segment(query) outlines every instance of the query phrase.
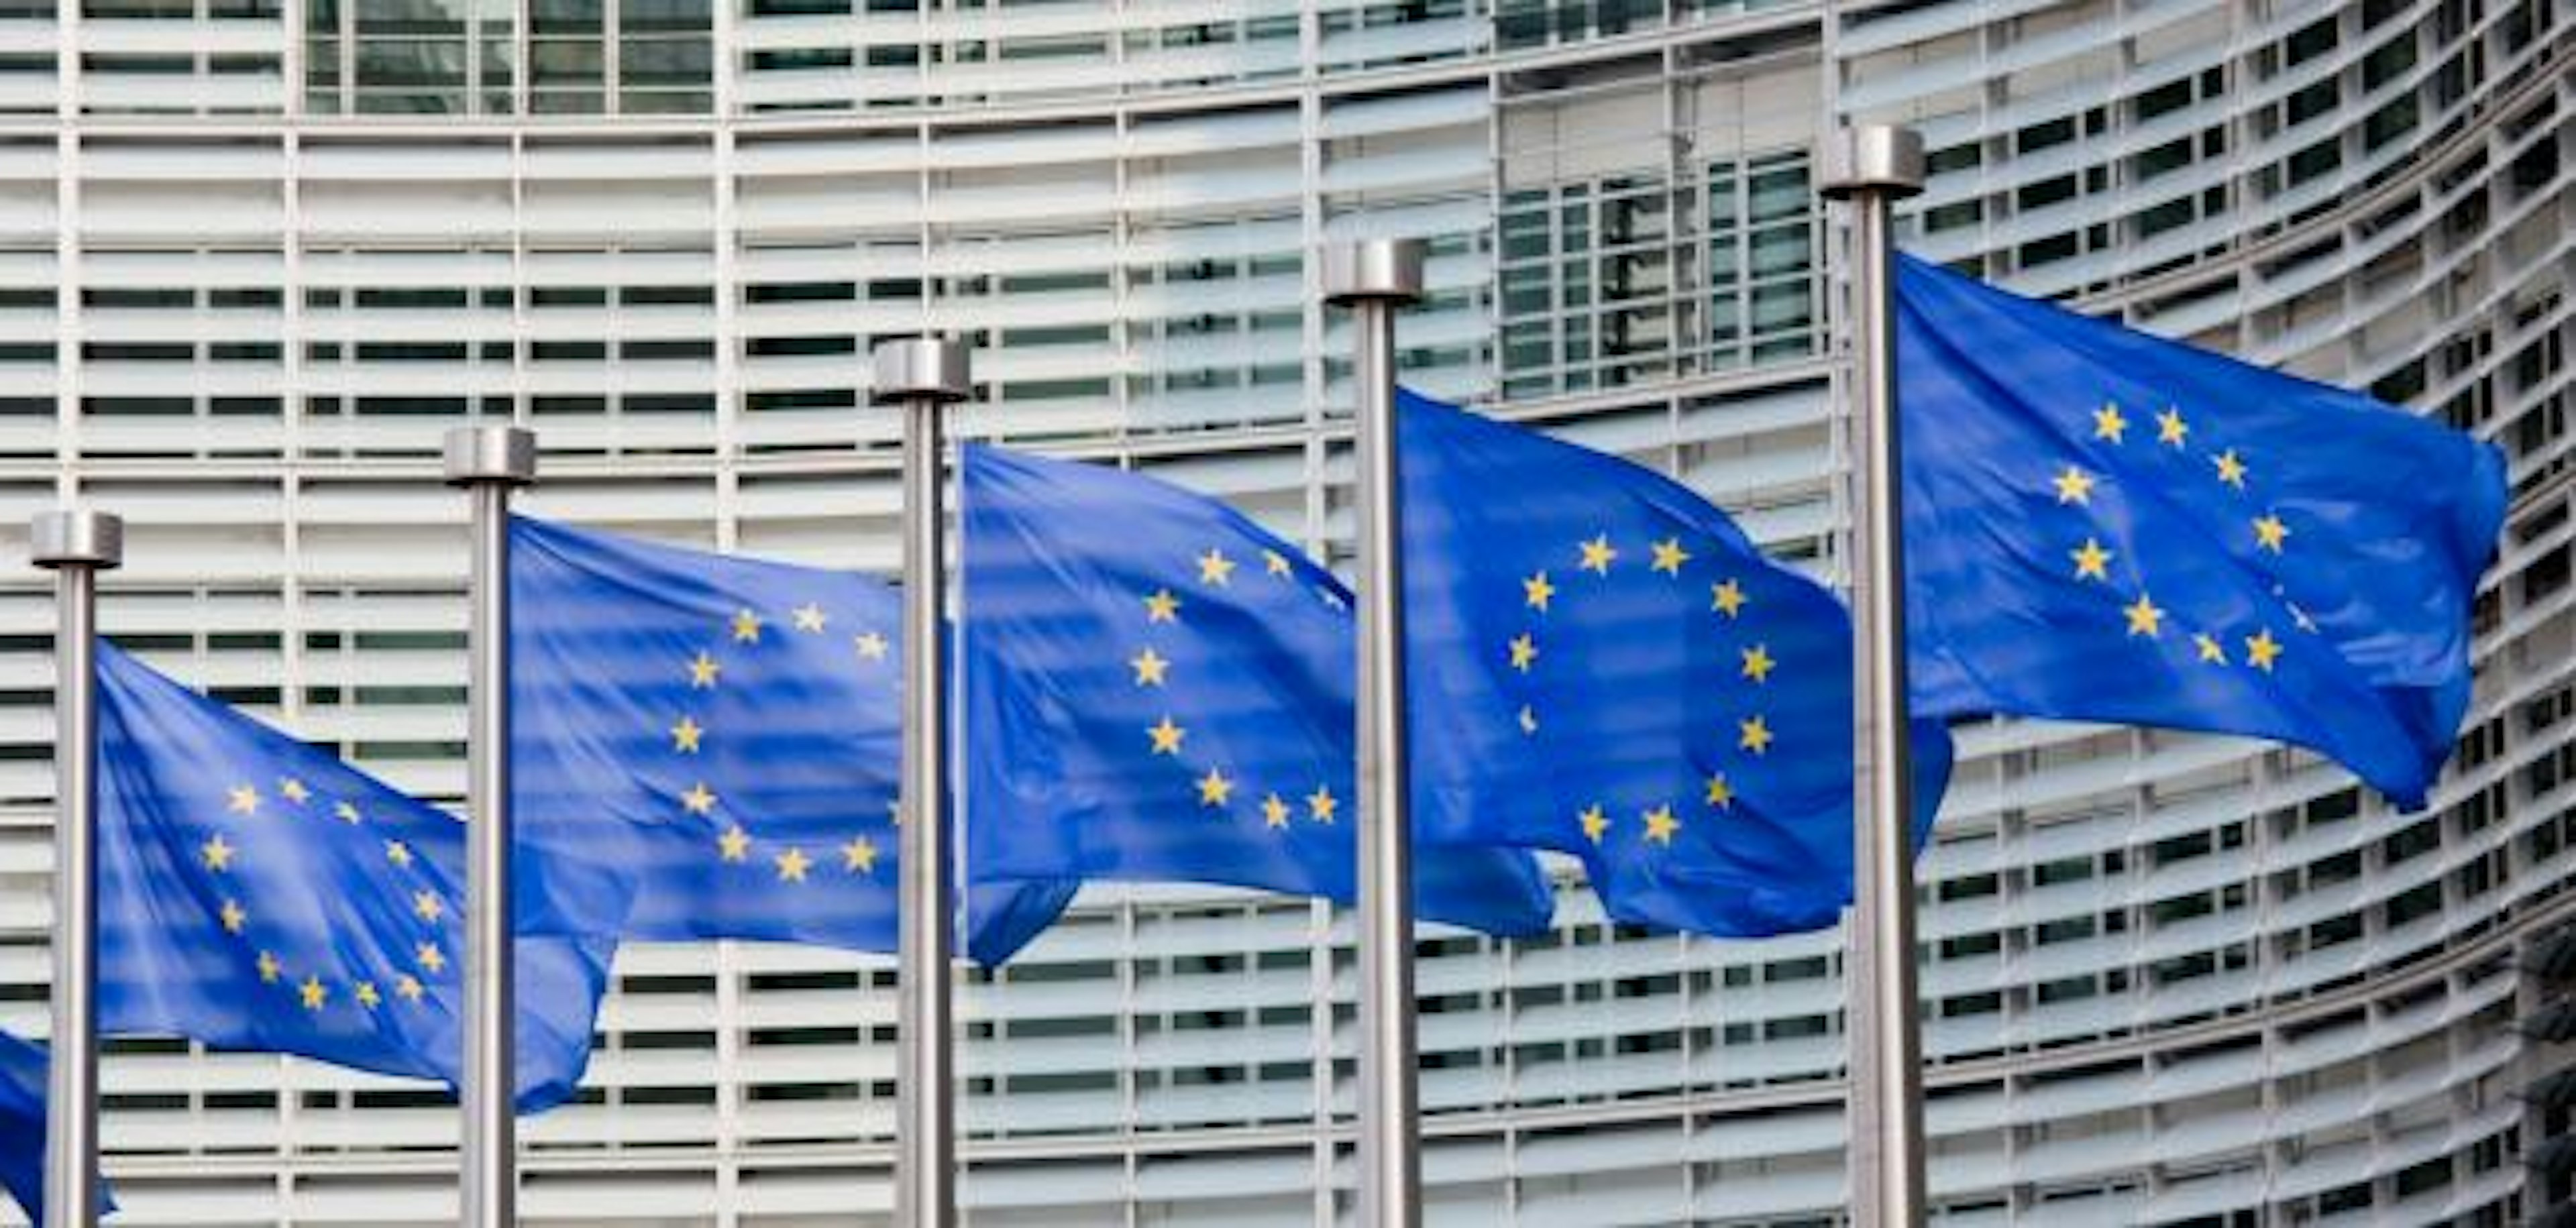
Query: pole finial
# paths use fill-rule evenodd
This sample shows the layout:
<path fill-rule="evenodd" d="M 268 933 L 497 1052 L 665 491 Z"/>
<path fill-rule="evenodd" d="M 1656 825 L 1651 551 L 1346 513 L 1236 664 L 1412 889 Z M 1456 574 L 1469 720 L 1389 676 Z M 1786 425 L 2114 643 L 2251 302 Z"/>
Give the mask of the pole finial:
<path fill-rule="evenodd" d="M 444 438 L 444 476 L 448 485 L 463 486 L 494 483 L 520 487 L 534 483 L 537 465 L 535 432 L 515 425 L 493 424 L 453 428 Z"/>
<path fill-rule="evenodd" d="M 31 520 L 30 561 L 34 566 L 49 570 L 82 567 L 105 570 L 121 567 L 123 552 L 123 521 L 113 514 L 75 508 L 37 513 Z"/>
<path fill-rule="evenodd" d="M 1328 302 L 1343 305 L 1370 300 L 1390 300 L 1401 304 L 1417 301 L 1423 296 L 1426 244 L 1420 239 L 1381 239 L 1340 242 L 1329 245 L 1324 252 L 1323 287 Z"/>
<path fill-rule="evenodd" d="M 903 403 L 925 398 L 943 405 L 964 401 L 971 393 L 970 351 L 962 341 L 951 338 L 922 336 L 882 340 L 873 347 L 870 398 L 873 404 Z"/>
<path fill-rule="evenodd" d="M 1926 172 L 1924 143 L 1920 132 L 1910 127 L 1882 124 L 1859 124 L 1840 131 L 1829 146 L 1820 192 L 1829 199 L 1843 200 L 1863 191 L 1880 191 L 1892 198 L 1916 195 L 1922 191 Z"/>

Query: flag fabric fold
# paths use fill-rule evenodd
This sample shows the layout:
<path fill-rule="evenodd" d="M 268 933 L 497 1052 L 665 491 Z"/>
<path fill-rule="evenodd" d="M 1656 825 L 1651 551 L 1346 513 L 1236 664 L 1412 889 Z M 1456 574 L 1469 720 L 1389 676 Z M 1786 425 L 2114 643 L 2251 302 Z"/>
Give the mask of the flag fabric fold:
<path fill-rule="evenodd" d="M 670 941 L 729 938 L 800 942 L 879 952 L 896 950 L 902 658 L 899 591 L 862 575 L 705 553 L 520 517 L 511 524 L 514 794 L 522 849 L 519 922 L 524 930 Z M 985 964 L 1001 963 L 1055 919 L 1074 891 L 1071 883 L 1025 882 L 967 892 L 966 949 Z"/>
<path fill-rule="evenodd" d="M 1766 558 L 1724 513 L 1683 485 L 1624 460 L 1403 392 L 1398 406 L 1418 822 L 1435 838 L 1498 840 L 1577 855 L 1609 914 L 1622 921 L 1718 936 L 1760 936 L 1829 927 L 1852 894 L 1852 660 L 1848 611 L 1820 585 Z M 1912 733 L 1919 811 L 1913 818 L 1918 848 L 1947 783 L 1952 745 L 1938 722 L 1918 721 Z"/>
<path fill-rule="evenodd" d="M 2017 296 L 1901 254 L 1896 277 L 1898 388 L 1903 433 L 1911 682 L 1920 715 L 2012 714 L 2171 727 L 2276 739 L 2320 751 L 2403 805 L 2419 806 L 2438 775 L 2470 696 L 2470 609 L 2507 503 L 2503 459 L 2492 446 L 2359 393 L 2314 383 Z"/>
<path fill-rule="evenodd" d="M 1296 550 L 1220 502 L 1138 474 L 968 445 L 962 462 L 963 612 L 960 636 L 968 862 L 973 877 L 1197 881 L 1352 902 L 1356 886 L 1355 645 L 1347 590 Z M 1534 859 L 1514 849 L 1416 842 L 1416 893 L 1420 916 L 1497 934 L 1533 934 L 1550 923 L 1552 894 Z"/>
<path fill-rule="evenodd" d="M 222 1049 L 287 1053 L 384 1074 L 436 1079 L 455 1087 L 462 1076 L 464 1011 L 463 824 L 312 747 L 198 694 L 103 640 L 98 644 L 99 782 L 98 1016 L 101 1033 L 176 1034 Z M 560 939 L 522 939 L 517 946 L 517 1101 L 522 1112 L 540 1110 L 572 1096 L 584 1069 L 613 946 Z"/>

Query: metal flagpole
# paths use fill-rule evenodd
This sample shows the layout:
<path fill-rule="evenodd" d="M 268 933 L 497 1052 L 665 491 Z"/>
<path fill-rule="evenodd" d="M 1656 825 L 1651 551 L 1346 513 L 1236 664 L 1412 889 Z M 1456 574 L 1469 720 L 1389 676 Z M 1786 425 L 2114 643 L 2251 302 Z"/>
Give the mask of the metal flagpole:
<path fill-rule="evenodd" d="M 951 834 L 945 823 L 946 745 L 943 524 L 944 409 L 969 396 L 969 352 L 961 341 L 926 337 L 882 341 L 873 351 L 872 401 L 904 406 L 902 537 L 903 541 L 905 690 L 898 933 L 899 999 L 898 1120 L 895 1223 L 901 1228 L 949 1228 L 955 1217 L 956 1160 L 951 986 L 954 939 Z"/>
<path fill-rule="evenodd" d="M 1910 128 L 1864 124 L 1843 133 L 1821 192 L 1850 204 L 1853 365 L 1847 436 L 1855 474 L 1850 489 L 1855 668 L 1855 900 L 1846 965 L 1850 1093 L 1851 1175 L 1855 1228 L 1915 1228 L 1924 1222 L 1926 1207 L 1911 828 L 1913 809 L 1906 674 L 1900 446 L 1894 377 L 1892 202 L 1920 192 L 1924 175 L 1923 140 Z"/>
<path fill-rule="evenodd" d="M 117 516 L 73 509 L 37 514 L 31 524 L 31 563 L 56 573 L 57 590 L 55 755 L 58 807 L 54 829 L 55 915 L 44 1190 L 47 1228 L 89 1228 L 98 1218 L 96 975 L 96 898 L 97 730 L 94 638 L 96 573 L 122 565 L 123 525 Z"/>
<path fill-rule="evenodd" d="M 466 1047 L 464 1075 L 463 1212 L 459 1222 L 472 1228 L 511 1228 L 516 1222 L 515 1017 L 510 788 L 508 513 L 512 491 L 533 482 L 536 468 L 535 435 L 522 427 L 493 425 L 452 429 L 445 438 L 445 477 L 449 484 L 466 488 L 471 500 L 471 583 L 469 629 L 468 824 Z"/>
<path fill-rule="evenodd" d="M 1420 240 L 1370 240 L 1333 246 L 1325 254 L 1324 289 L 1328 299 L 1352 310 L 1358 526 L 1359 776 L 1362 803 L 1358 934 L 1361 983 L 1360 1208 L 1361 1228 L 1417 1228 L 1421 1218 L 1407 741 L 1394 333 L 1396 312 L 1422 295 L 1424 246 Z"/>

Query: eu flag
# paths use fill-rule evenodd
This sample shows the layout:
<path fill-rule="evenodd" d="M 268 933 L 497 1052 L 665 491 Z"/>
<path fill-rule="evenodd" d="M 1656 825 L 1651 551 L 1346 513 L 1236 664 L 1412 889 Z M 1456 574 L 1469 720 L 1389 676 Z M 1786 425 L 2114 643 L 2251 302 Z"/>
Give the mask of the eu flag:
<path fill-rule="evenodd" d="M 47 1134 L 48 1057 L 45 1048 L 6 1033 L 0 1033 L 0 1187 L 5 1187 L 31 1223 L 42 1224 L 43 1210 L 45 1145 Z"/>
<path fill-rule="evenodd" d="M 716 555 L 520 518 L 510 528 L 514 794 L 522 861 L 519 922 L 525 930 L 671 941 L 730 938 L 799 942 L 883 952 L 896 948 L 896 829 L 901 746 L 899 596 L 888 584 L 856 574 Z M 1072 884 L 1025 883 L 970 894 L 966 948 L 980 961 L 999 964 L 1052 921 L 1072 895 Z"/>
<path fill-rule="evenodd" d="M 1402 392 L 1398 409 L 1419 821 L 1441 838 L 1503 840 L 1578 855 L 1609 915 L 1622 921 L 1721 936 L 1760 936 L 1829 927 L 1852 895 L 1852 662 L 1848 613 L 1823 587 L 1766 559 L 1734 523 L 1698 494 L 1641 466 Z M 1946 784 L 1952 748 L 1940 725 L 1920 721 L 1914 730 L 1918 845 Z"/>
<path fill-rule="evenodd" d="M 1917 259 L 1898 257 L 1898 389 L 1903 435 L 1911 681 L 1918 713 L 1934 716 L 2000 713 L 2173 727 L 2277 739 L 2323 752 L 2402 805 L 2419 806 L 2437 776 L 2469 697 L 2470 606 L 2502 520 L 2507 495 L 2501 454 L 2468 436 L 2355 393 L 2295 378 L 2002 292 Z"/>
<path fill-rule="evenodd" d="M 1216 500 L 1117 470 L 967 446 L 961 469 L 964 581 L 961 652 L 969 873 L 978 880 L 1049 878 L 1194 881 L 1353 901 L 1357 845 L 1354 796 L 1355 644 L 1347 590 L 1288 545 Z M 1501 935 L 1539 932 L 1549 924 L 1553 899 L 1543 876 L 1527 853 L 1489 847 L 1422 848 L 1414 863 L 1421 916 Z"/>
<path fill-rule="evenodd" d="M 222 1049 L 289 1053 L 385 1074 L 459 1081 L 463 1057 L 463 824 L 313 748 L 195 693 L 103 641 L 97 645 L 100 758 L 98 1013 L 102 1033 L 179 1034 Z M 568 1099 L 584 1070 L 612 948 L 557 939 L 522 939 L 517 946 L 517 1099 L 524 1112 Z"/>

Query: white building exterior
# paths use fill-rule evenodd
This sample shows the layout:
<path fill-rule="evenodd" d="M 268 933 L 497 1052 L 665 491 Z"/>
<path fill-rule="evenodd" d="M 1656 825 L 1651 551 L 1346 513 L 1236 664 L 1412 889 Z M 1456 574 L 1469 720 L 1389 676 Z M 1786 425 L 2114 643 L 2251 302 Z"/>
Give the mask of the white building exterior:
<path fill-rule="evenodd" d="M 1936 173 L 1900 229 L 1913 250 L 2149 327 L 2406 401 L 2494 439 L 2512 455 L 2513 517 L 2478 619 L 2481 685 L 2451 774 L 2424 815 L 2400 816 L 2309 755 L 2205 737 L 2027 722 L 1967 728 L 1937 847 L 1922 862 L 1933 1190 L 1945 1225 L 2537 1224 L 2570 1203 L 2576 892 L 2576 446 L 2569 435 L 2576 12 L 2565 0 L 1980 0 L 1742 5 L 1710 0 L 950 0 L 527 0 L 0 0 L 0 537 L 67 496 L 129 517 L 128 567 L 108 581 L 103 624 L 168 668 L 434 798 L 462 789 L 463 501 L 436 481 L 438 435 L 474 415 L 515 415 L 542 433 L 537 513 L 708 546 L 885 572 L 896 561 L 895 415 L 864 408 L 870 340 L 931 329 L 969 334 L 986 387 L 963 432 L 1141 468 L 1226 497 L 1337 563 L 1349 554 L 1343 325 L 1315 296 L 1320 245 L 1363 232 L 1431 237 L 1433 298 L 1401 326 L 1410 378 L 1682 475 L 1779 551 L 1835 574 L 1831 222 L 1812 192 L 1820 138 L 1846 117 L 1919 124 Z M 1436 1224 L 1828 1224 L 1843 1207 L 1838 933 L 1742 944 L 1612 932 L 1572 887 L 1549 940 L 1431 939 L 1421 964 L 1426 1160 Z M 1354 1062 L 1350 919 L 1304 903 L 1178 888 L 1097 892 L 1016 964 L 966 990 L 972 1225 L 1327 1225 L 1349 1189 Z M 583 1102 L 524 1125 L 527 1223 L 778 1226 L 887 1220 L 895 1084 L 890 963 L 804 949 L 726 945 L 629 951 Z M 427 1225 L 453 1221 L 455 1113 L 438 1091 L 301 1062 L 129 1040 L 106 1065 L 108 1161 L 131 1225 Z M 28 571 L 0 597 L 0 1028 L 44 1031 L 50 600 Z"/>

